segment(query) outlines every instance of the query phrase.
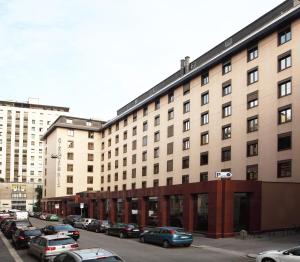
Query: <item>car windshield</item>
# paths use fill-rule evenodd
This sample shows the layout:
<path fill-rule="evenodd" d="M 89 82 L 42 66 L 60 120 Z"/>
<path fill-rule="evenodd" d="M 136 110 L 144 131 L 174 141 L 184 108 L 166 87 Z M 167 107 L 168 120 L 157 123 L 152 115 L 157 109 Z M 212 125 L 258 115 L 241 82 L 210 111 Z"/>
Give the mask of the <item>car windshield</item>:
<path fill-rule="evenodd" d="M 28 221 L 16 221 L 16 226 L 19 227 L 29 226 L 32 224 Z"/>
<path fill-rule="evenodd" d="M 74 239 L 70 238 L 60 238 L 62 239 L 57 239 L 49 240 L 49 244 L 47 245 L 51 246 L 55 246 L 64 245 L 72 244 L 76 243 Z"/>
<path fill-rule="evenodd" d="M 34 230 L 27 230 L 23 233 L 25 233 L 25 236 L 38 236 L 42 234 L 41 231 L 42 230 L 36 229 Z"/>
<path fill-rule="evenodd" d="M 119 258 L 120 257 L 112 256 L 114 257 L 109 257 L 97 258 L 93 259 L 83 260 L 85 262 L 117 262 L 124 261 Z"/>
<path fill-rule="evenodd" d="M 59 231 L 71 231 L 75 229 L 71 226 L 69 225 L 57 225 L 59 226 L 54 226 L 54 230 Z"/>

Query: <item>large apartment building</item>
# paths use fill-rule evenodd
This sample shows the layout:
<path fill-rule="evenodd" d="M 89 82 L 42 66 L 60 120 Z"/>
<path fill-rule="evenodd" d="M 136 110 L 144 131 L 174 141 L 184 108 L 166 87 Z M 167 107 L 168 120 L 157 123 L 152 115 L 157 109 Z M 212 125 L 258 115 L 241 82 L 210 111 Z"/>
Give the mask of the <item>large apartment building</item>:
<path fill-rule="evenodd" d="M 26 102 L 0 101 L 0 177 L 1 183 L 4 183 L 5 188 L 11 189 L 13 193 L 1 198 L 0 210 L 5 210 L 16 207 L 29 210 L 32 209 L 32 197 L 28 200 L 26 192 L 26 188 L 31 191 L 33 183 L 35 186 L 42 185 L 43 179 L 44 148 L 43 143 L 40 139 L 47 129 L 56 119 L 59 115 L 68 113 L 70 108 L 45 105 L 39 104 L 38 99 L 30 99 Z"/>
<path fill-rule="evenodd" d="M 138 222 L 142 225 L 167 225 L 180 226 L 192 231 L 201 231 L 212 237 L 223 237 L 230 236 L 236 231 L 244 229 L 254 232 L 279 229 L 298 226 L 300 219 L 299 203 L 300 191 L 300 155 L 298 151 L 300 147 L 300 76 L 298 72 L 300 68 L 300 1 L 287 0 L 272 10 L 190 63 L 189 56 L 182 60 L 178 71 L 125 106 L 118 110 L 116 117 L 99 128 L 99 137 L 95 143 L 100 145 L 99 155 L 95 155 L 99 160 L 100 191 L 94 192 L 73 192 L 74 196 L 64 197 L 53 195 L 44 199 L 44 210 L 52 211 L 55 203 L 60 203 L 65 214 L 78 212 L 79 203 L 85 203 L 86 210 L 90 216 L 101 218 L 109 218 L 113 221 Z M 220 171 L 231 173 L 232 177 L 226 180 L 218 179 L 215 173 Z M 67 161 L 61 168 L 68 169 Z M 64 184 L 64 192 L 69 185 Z"/>

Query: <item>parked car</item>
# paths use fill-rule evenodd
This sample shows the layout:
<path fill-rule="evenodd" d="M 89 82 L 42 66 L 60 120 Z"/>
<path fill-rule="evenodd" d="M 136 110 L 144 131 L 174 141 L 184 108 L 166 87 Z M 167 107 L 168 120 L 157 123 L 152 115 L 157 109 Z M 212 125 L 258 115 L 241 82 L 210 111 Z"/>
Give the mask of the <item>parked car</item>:
<path fill-rule="evenodd" d="M 93 221 L 96 219 L 88 218 L 83 218 L 79 219 L 80 220 L 74 222 L 74 227 L 77 228 L 81 228 L 86 229 L 87 225 L 88 225 Z"/>
<path fill-rule="evenodd" d="M 47 216 L 47 214 L 43 213 L 42 213 L 39 218 L 42 220 L 46 220 Z"/>
<path fill-rule="evenodd" d="M 80 218 L 81 220 L 81 216 L 79 215 L 71 215 L 67 216 L 64 220 L 63 218 L 63 223 L 65 224 L 69 224 L 73 226 L 74 226 L 74 222 L 79 220 Z"/>
<path fill-rule="evenodd" d="M 140 236 L 140 241 L 144 243 L 150 243 L 157 244 L 161 245 L 166 248 L 172 246 L 186 246 L 186 247 L 191 245 L 193 241 L 193 237 L 192 234 L 185 232 L 183 229 L 175 227 L 160 227 L 158 228 L 154 228 L 148 231 L 143 232 Z"/>
<path fill-rule="evenodd" d="M 113 225 L 107 220 L 94 220 L 89 224 L 87 225 L 86 229 L 89 231 L 93 231 L 97 233 L 102 232 L 106 232 L 107 229 Z"/>
<path fill-rule="evenodd" d="M 5 227 L 8 222 L 8 221 L 13 220 L 13 217 L 6 217 L 8 218 L 4 218 L 0 223 L 0 228 L 3 233 L 4 226 Z"/>
<path fill-rule="evenodd" d="M 40 214 L 41 216 L 42 212 L 34 212 L 34 213 L 33 217 L 38 218 L 40 218 Z"/>
<path fill-rule="evenodd" d="M 14 234 L 12 236 L 12 242 L 16 249 L 18 249 L 28 247 L 30 242 L 34 237 L 41 236 L 42 234 L 41 230 L 34 227 L 24 227 L 26 228 L 21 228 L 16 230 Z"/>
<path fill-rule="evenodd" d="M 41 231 L 46 235 L 63 234 L 71 237 L 76 240 L 78 240 L 80 236 L 80 232 L 71 226 L 71 225 L 60 224 L 58 225 L 48 225 Z"/>
<path fill-rule="evenodd" d="M 46 221 L 59 221 L 59 219 L 58 215 L 54 214 L 48 214 L 46 217 Z"/>
<path fill-rule="evenodd" d="M 109 251 L 99 248 L 94 248 L 92 249 L 87 249 L 72 251 L 65 252 L 55 257 L 54 262 L 72 261 L 73 262 L 89 262 L 93 261 L 110 262 L 125 262 L 119 256 Z"/>
<path fill-rule="evenodd" d="M 281 251 L 277 250 L 272 250 L 259 253 L 257 257 L 256 258 L 256 262 L 283 262 L 296 261 L 300 261 L 300 246 L 289 249 Z"/>
<path fill-rule="evenodd" d="M 28 253 L 39 258 L 42 262 L 48 261 L 61 253 L 65 251 L 74 250 L 78 249 L 78 245 L 74 239 L 70 237 L 62 235 L 51 235 L 47 236 L 40 236 L 33 238 L 29 245 Z"/>
<path fill-rule="evenodd" d="M 107 228 L 106 233 L 108 235 L 113 235 L 121 237 L 119 238 L 134 237 L 139 237 L 142 231 L 138 226 L 137 224 L 132 224 L 134 223 L 128 224 L 121 223 L 117 223 L 111 226 L 112 227 Z"/>
<path fill-rule="evenodd" d="M 5 229 L 4 234 L 9 240 L 10 238 L 11 240 L 12 236 L 18 228 L 27 227 L 32 227 L 32 225 L 30 221 L 28 220 L 11 220 L 9 224 L 7 225 Z"/>

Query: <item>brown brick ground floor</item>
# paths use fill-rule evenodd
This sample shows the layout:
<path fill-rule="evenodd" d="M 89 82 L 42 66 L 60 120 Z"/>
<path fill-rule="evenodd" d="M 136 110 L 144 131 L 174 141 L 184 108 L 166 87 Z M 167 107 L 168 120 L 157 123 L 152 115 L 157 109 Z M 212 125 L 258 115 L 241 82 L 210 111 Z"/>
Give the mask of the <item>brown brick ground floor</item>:
<path fill-rule="evenodd" d="M 131 190 L 111 192 L 84 192 L 71 196 L 47 199 L 43 199 L 43 208 L 45 212 L 58 213 L 63 216 L 83 213 L 84 216 L 101 219 L 108 219 L 114 222 L 134 222 L 142 226 L 161 226 L 166 225 L 182 227 L 189 231 L 196 231 L 201 232 L 210 237 L 216 238 L 233 236 L 235 232 L 245 229 L 251 233 L 256 233 L 267 230 L 274 230 L 294 227 L 300 225 L 300 184 L 292 183 L 273 183 L 253 181 L 222 180 L 224 181 L 213 181 Z M 80 203 L 84 203 L 84 208 L 80 211 Z"/>

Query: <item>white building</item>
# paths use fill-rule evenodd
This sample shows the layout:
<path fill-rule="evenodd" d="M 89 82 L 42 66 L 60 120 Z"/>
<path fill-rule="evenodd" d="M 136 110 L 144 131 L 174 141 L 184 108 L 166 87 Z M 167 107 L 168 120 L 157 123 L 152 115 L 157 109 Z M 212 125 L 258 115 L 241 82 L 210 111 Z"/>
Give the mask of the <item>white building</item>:
<path fill-rule="evenodd" d="M 25 183 L 39 185 L 43 185 L 43 168 L 44 154 L 43 143 L 40 139 L 50 125 L 61 115 L 69 113 L 69 108 L 45 105 L 39 104 L 38 99 L 29 99 L 29 102 L 0 101 L 0 181 L 7 183 Z M 20 194 L 21 198 L 11 199 L 11 206 L 18 205 L 19 207 L 26 204 L 26 209 L 31 209 L 29 208 L 24 194 Z M 18 197 L 18 194 L 13 195 Z M 5 209 L 9 208 L 6 205 Z M 32 198 L 30 202 L 32 204 Z"/>

